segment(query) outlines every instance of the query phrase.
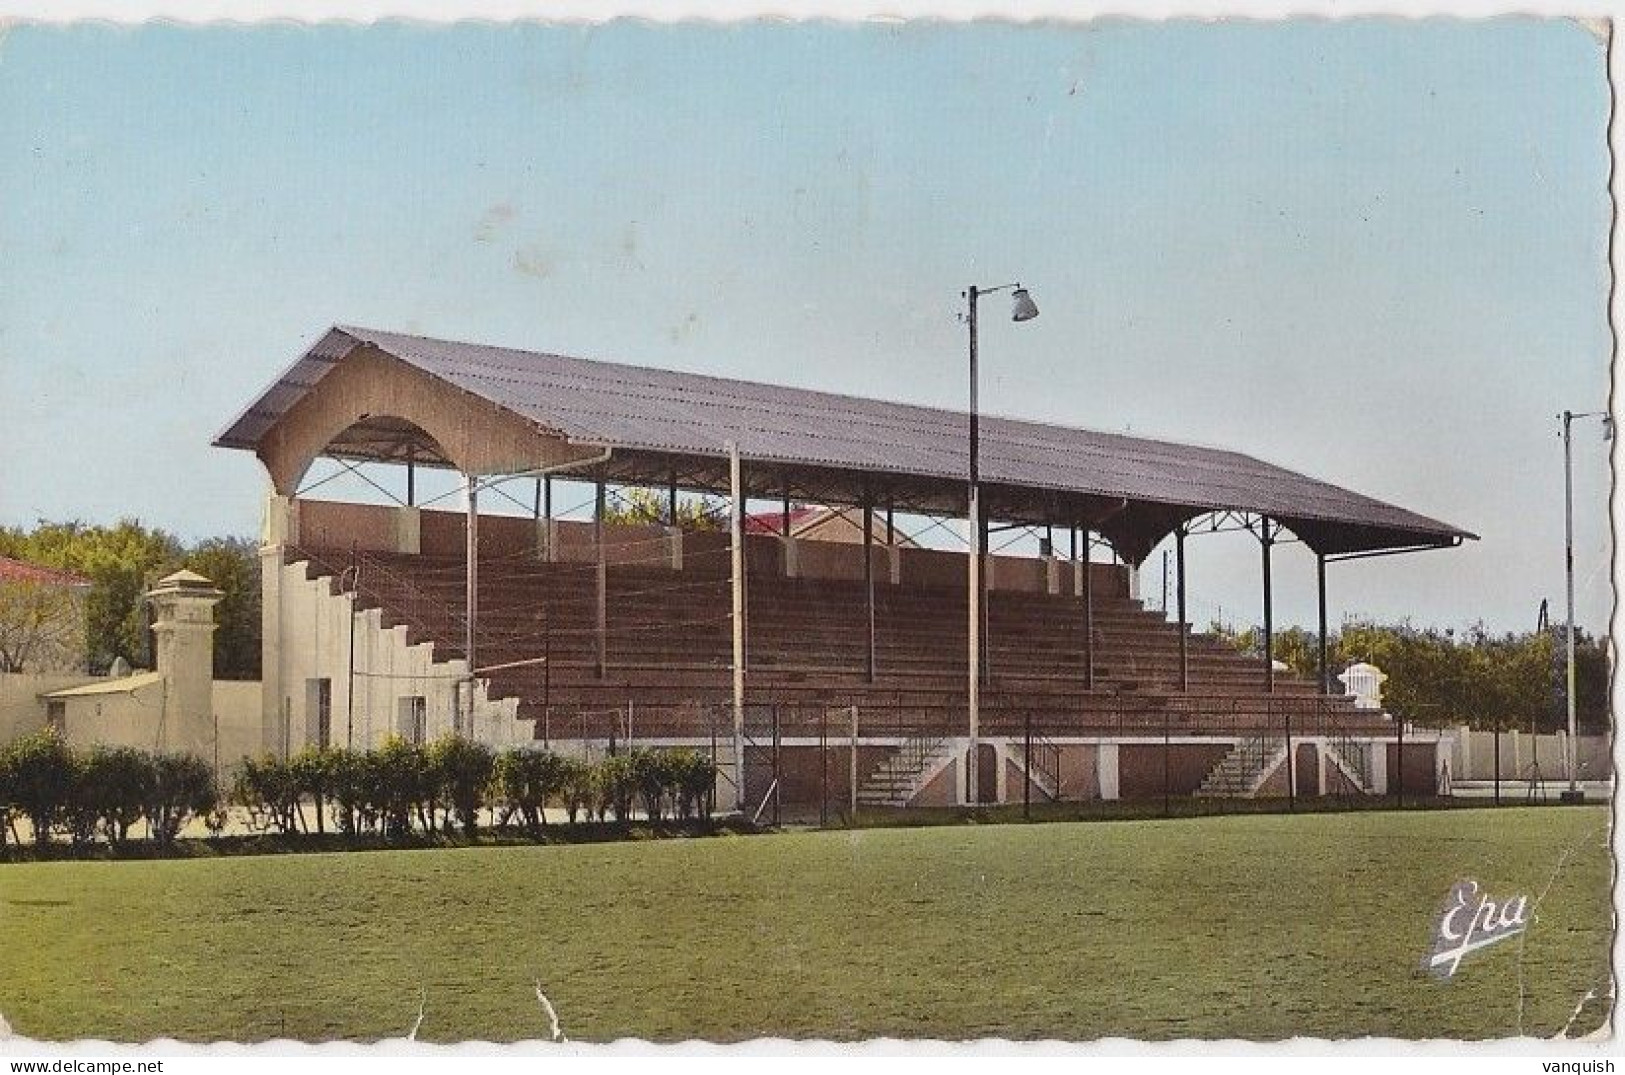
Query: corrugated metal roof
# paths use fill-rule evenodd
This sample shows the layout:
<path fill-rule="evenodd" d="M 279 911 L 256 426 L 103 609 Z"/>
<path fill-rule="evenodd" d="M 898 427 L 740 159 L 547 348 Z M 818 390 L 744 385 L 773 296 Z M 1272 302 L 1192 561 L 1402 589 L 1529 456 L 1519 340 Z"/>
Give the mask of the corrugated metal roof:
<path fill-rule="evenodd" d="M 753 462 L 951 481 L 966 480 L 968 417 L 962 412 L 759 383 L 350 327 L 329 331 L 215 441 L 220 446 L 254 449 L 265 432 L 335 364 L 358 345 L 368 344 L 466 392 L 474 393 L 582 446 L 721 459 L 726 441 L 736 441 L 742 457 Z M 1450 543 L 1473 534 L 1451 525 L 1236 452 L 988 415 L 981 420 L 981 463 L 983 483 L 1018 489 L 1097 496 L 1171 508 L 1185 516 L 1212 509 L 1251 512 L 1293 522 L 1352 528 L 1364 537 L 1320 544 L 1339 549 Z"/>

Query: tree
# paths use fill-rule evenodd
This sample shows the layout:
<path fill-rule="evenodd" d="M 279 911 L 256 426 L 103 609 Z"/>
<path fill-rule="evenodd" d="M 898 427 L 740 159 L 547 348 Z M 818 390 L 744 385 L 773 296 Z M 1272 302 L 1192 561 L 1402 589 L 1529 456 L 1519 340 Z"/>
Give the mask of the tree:
<path fill-rule="evenodd" d="M 670 525 L 668 499 L 655 490 L 644 487 L 633 487 L 622 490 L 619 497 L 620 503 L 605 505 L 604 522 L 609 525 Z M 676 525 L 685 530 L 722 530 L 726 528 L 721 506 L 709 496 L 699 498 L 678 498 Z"/>
<path fill-rule="evenodd" d="M 260 674 L 260 581 L 257 554 L 253 542 L 235 537 L 208 538 L 188 548 L 172 535 L 129 518 L 111 526 L 39 521 L 32 530 L 0 527 L 0 554 L 85 576 L 92 584 L 81 600 L 83 611 L 82 652 L 91 671 L 103 672 L 120 656 L 136 667 L 151 664 L 144 592 L 161 577 L 184 567 L 208 577 L 225 595 L 216 610 L 217 626 L 213 639 L 216 676 L 225 679 L 254 679 Z"/>
<path fill-rule="evenodd" d="M 85 603 L 86 646 L 90 669 L 103 672 L 120 656 L 134 665 L 144 664 L 149 650 L 141 595 L 160 575 L 179 566 L 183 549 L 174 537 L 160 530 L 149 530 L 134 519 L 125 519 L 110 528 L 79 523 L 40 523 L 30 532 L 0 529 L 0 553 L 82 575 L 93 582 Z"/>
<path fill-rule="evenodd" d="M 1561 636 L 1543 632 L 1492 634 L 1480 623 L 1460 633 L 1452 629 L 1419 629 L 1404 620 L 1398 624 L 1352 623 L 1328 640 L 1329 664 L 1334 670 L 1357 660 L 1377 665 L 1387 676 L 1383 696 L 1384 708 L 1404 721 L 1439 728 L 1461 724 L 1484 729 L 1532 728 L 1550 733 L 1566 726 Z M 1576 631 L 1577 721 L 1582 731 L 1603 732 L 1610 726 L 1607 702 L 1608 656 L 1603 644 Z M 1313 678 L 1318 672 L 1318 646 L 1314 633 L 1290 627 L 1275 634 L 1274 652 L 1293 672 Z M 1215 624 L 1213 631 L 1244 652 L 1261 654 L 1261 634 L 1254 628 L 1228 633 Z"/>
<path fill-rule="evenodd" d="M 83 594 L 75 586 L 44 580 L 0 580 L 0 672 L 31 672 L 80 670 L 85 666 L 86 640 L 83 612 Z"/>
<path fill-rule="evenodd" d="M 213 638 L 214 671 L 217 678 L 229 680 L 250 680 L 259 678 L 261 671 L 261 577 L 257 546 L 249 540 L 231 537 L 205 539 L 192 547 L 185 557 L 183 566 L 209 579 L 225 595 L 215 608 L 216 628 Z"/>

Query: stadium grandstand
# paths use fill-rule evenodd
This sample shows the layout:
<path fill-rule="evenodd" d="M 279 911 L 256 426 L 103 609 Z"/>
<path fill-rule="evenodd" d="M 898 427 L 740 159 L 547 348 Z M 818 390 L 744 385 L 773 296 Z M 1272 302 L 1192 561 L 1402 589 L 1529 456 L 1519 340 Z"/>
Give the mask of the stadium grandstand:
<path fill-rule="evenodd" d="M 1033 534 L 1038 555 L 987 554 L 973 595 L 968 554 L 903 532 L 903 518 L 948 535 L 968 514 L 967 414 L 961 412 L 350 327 L 331 328 L 216 439 L 217 446 L 255 452 L 270 477 L 263 545 L 263 746 L 282 755 L 307 745 L 372 747 L 391 734 L 419 740 L 452 731 L 491 742 L 591 753 L 635 744 L 696 746 L 716 759 L 719 802 L 757 814 L 787 804 L 943 805 L 1023 799 L 1129 799 L 1173 795 L 1356 795 L 1435 786 L 1437 745 L 1341 691 L 1326 661 L 1326 570 L 1340 560 L 1453 547 L 1475 535 L 1448 524 L 1234 452 L 1003 418 L 982 418 L 980 493 L 985 534 Z M 1225 530 L 1248 530 L 1262 548 L 1263 652 L 1247 655 L 1189 625 L 1182 558 L 1188 537 Z M 1316 556 L 1321 640 L 1318 674 L 1302 678 L 1274 661 L 1270 549 L 1299 541 Z M 1180 565 L 1173 618 L 1138 601 L 1136 571 L 1170 537 Z M 325 457 L 391 502 L 320 500 L 310 470 Z M 424 469 L 460 474 L 461 510 L 439 509 L 417 492 Z M 570 481 L 592 490 L 590 519 L 555 511 L 555 486 Z M 640 514 L 624 510 L 626 490 L 639 490 Z"/>

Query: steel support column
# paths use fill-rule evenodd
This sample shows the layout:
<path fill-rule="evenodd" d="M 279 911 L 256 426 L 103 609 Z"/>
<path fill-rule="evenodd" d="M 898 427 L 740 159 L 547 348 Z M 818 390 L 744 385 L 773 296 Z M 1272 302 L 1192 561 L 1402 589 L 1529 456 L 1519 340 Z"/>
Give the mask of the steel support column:
<path fill-rule="evenodd" d="M 1261 524 L 1261 533 L 1263 597 L 1263 638 L 1264 688 L 1266 693 L 1274 693 L 1273 645 L 1273 610 L 1271 553 L 1273 542 L 1270 519 L 1264 518 Z"/>
<path fill-rule="evenodd" d="M 1089 532 L 1085 529 L 1083 544 L 1083 579 L 1085 687 L 1092 690 L 1095 685 L 1093 581 L 1091 550 L 1093 539 Z"/>
<path fill-rule="evenodd" d="M 781 509 L 781 537 L 786 541 L 791 539 L 792 518 L 791 495 L 787 477 L 784 481 Z"/>
<path fill-rule="evenodd" d="M 1188 645 L 1189 625 L 1187 615 L 1187 599 L 1185 565 L 1185 542 L 1186 532 L 1183 525 L 1175 530 L 1176 585 L 1176 600 L 1180 632 L 1179 639 L 1179 649 L 1180 671 L 1179 679 L 1181 693 L 1189 690 L 1189 662 Z"/>
<path fill-rule="evenodd" d="M 467 719 L 471 727 L 473 719 L 474 677 L 477 664 L 478 580 L 478 485 L 476 476 L 465 475 L 467 513 L 465 527 L 465 653 L 467 665 L 466 689 Z"/>
<path fill-rule="evenodd" d="M 604 537 L 604 525 L 606 490 L 604 481 L 600 478 L 595 482 L 594 516 L 593 528 L 596 564 L 596 663 L 598 679 L 604 679 L 607 674 L 607 560 Z"/>
<path fill-rule="evenodd" d="M 1318 643 L 1318 672 L 1320 692 L 1323 696 L 1330 694 L 1329 679 L 1326 584 L 1326 560 L 1324 554 L 1317 553 Z"/>
<path fill-rule="evenodd" d="M 732 696 L 736 806 L 743 811 L 746 805 L 744 752 L 745 654 L 745 611 L 744 508 L 742 490 L 741 463 L 736 443 L 730 441 L 727 445 L 730 479 L 730 578 L 732 645 Z"/>
<path fill-rule="evenodd" d="M 876 623 L 875 604 L 873 542 L 874 523 L 873 498 L 865 491 L 862 508 L 865 599 L 866 615 L 866 680 L 872 684 L 876 677 Z"/>

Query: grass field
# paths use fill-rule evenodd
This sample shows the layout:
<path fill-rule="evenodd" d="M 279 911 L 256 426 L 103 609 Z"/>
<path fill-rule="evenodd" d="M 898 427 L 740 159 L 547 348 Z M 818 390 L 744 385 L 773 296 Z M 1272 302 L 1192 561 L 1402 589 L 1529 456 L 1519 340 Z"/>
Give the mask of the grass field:
<path fill-rule="evenodd" d="M 1247 1037 L 1316 1036 L 1491 1037 L 1518 1034 L 1558 1033 L 1588 989 L 1606 985 L 1612 925 L 1607 810 L 1546 808 L 890 829 L 570 846 L 436 850 L 140 862 L 55 862 L 0 865 L 0 1011 L 19 1034 L 37 1038 L 366 1039 L 404 1035 L 425 999 L 421 1038 L 513 1040 L 546 1034 L 533 983 L 540 979 L 572 1040 L 788 1037 Z M 1419 971 L 1439 905 L 1453 881 L 1476 878 L 1495 896 L 1546 893 L 1527 935 L 1472 955 L 1445 984 Z M 1575 1029 L 1597 1025 L 1603 1006 L 1594 1004 Z"/>

